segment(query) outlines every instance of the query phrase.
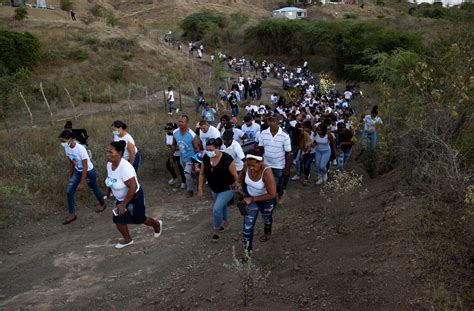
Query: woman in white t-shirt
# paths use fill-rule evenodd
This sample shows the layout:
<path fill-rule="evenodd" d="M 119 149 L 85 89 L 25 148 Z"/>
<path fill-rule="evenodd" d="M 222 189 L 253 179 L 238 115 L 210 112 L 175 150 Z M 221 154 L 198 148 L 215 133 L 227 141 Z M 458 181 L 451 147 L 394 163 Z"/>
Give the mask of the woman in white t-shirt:
<path fill-rule="evenodd" d="M 128 161 L 132 164 L 136 172 L 138 172 L 140 161 L 140 155 L 136 146 L 133 138 L 130 134 L 125 131 L 127 128 L 127 124 L 119 120 L 113 122 L 112 126 L 114 138 L 114 141 L 123 141 L 127 144 L 124 153 L 123 158 Z"/>
<path fill-rule="evenodd" d="M 97 173 L 91 161 L 88 153 L 85 147 L 74 140 L 73 133 L 65 129 L 58 137 L 68 159 L 69 167 L 67 179 L 68 183 L 67 190 L 67 203 L 69 215 L 64 219 L 63 224 L 69 224 L 77 219 L 74 199 L 76 190 L 81 191 L 86 183 L 93 192 L 100 205 L 96 212 L 102 212 L 106 207 L 103 195 L 97 184 Z"/>
<path fill-rule="evenodd" d="M 128 224 L 144 224 L 154 228 L 154 237 L 157 238 L 162 234 L 162 220 L 156 221 L 152 218 L 146 216 L 145 211 L 145 206 L 143 190 L 138 182 L 135 169 L 129 162 L 122 158 L 126 148 L 126 144 L 123 140 L 111 143 L 108 147 L 106 156 L 108 161 L 107 166 L 107 177 L 105 183 L 108 189 L 107 196 L 109 196 L 111 191 L 116 199 L 115 206 L 113 210 L 113 220 L 118 230 L 123 235 L 123 240 L 115 245 L 115 248 L 120 249 L 133 244 L 128 228 Z"/>

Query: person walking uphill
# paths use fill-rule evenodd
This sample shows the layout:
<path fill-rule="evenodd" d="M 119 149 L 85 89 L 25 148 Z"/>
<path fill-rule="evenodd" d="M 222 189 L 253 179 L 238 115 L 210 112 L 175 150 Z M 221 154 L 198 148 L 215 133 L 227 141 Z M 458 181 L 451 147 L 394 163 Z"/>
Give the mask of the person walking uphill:
<path fill-rule="evenodd" d="M 140 161 L 140 155 L 136 146 L 133 138 L 130 134 L 125 131 L 127 128 L 127 124 L 119 120 L 113 122 L 112 126 L 114 138 L 114 141 L 122 141 L 126 142 L 126 147 L 124 153 L 123 158 L 128 161 L 132 164 L 136 172 L 138 172 Z"/>
<path fill-rule="evenodd" d="M 282 204 L 284 200 L 284 195 L 286 187 L 285 182 L 289 178 L 290 170 L 292 164 L 291 143 L 289 135 L 282 130 L 278 123 L 276 116 L 271 112 L 267 117 L 267 122 L 269 128 L 261 132 L 259 139 L 259 147 L 263 147 L 264 157 L 265 164 L 271 168 L 273 173 L 279 197 L 279 203 Z"/>
<path fill-rule="evenodd" d="M 276 198 L 277 192 L 275 182 L 271 168 L 264 164 L 263 158 L 258 150 L 252 150 L 246 155 L 245 166 L 239 177 L 239 183 L 243 184 L 245 181 L 246 189 L 245 197 L 241 203 L 245 206 L 244 210 L 243 233 L 243 239 L 246 251 L 250 254 L 253 247 L 253 242 L 254 228 L 260 211 L 264 221 L 264 233 L 259 240 L 264 243 L 270 239 L 272 230 L 273 214 L 273 210 L 277 203 Z"/>
<path fill-rule="evenodd" d="M 214 198 L 213 211 L 213 230 L 212 241 L 217 241 L 219 238 L 219 233 L 224 231 L 228 226 L 228 220 L 227 205 L 232 199 L 234 195 L 231 187 L 236 185 L 238 178 L 236 167 L 232 156 L 219 150 L 221 144 L 220 139 L 211 139 L 206 142 L 206 148 L 201 170 L 200 169 L 198 188 L 198 198 L 202 198 L 205 180 L 207 180 L 211 189 Z"/>
<path fill-rule="evenodd" d="M 106 209 L 106 205 L 102 193 L 97 184 L 97 173 L 91 161 L 88 153 L 84 146 L 76 142 L 73 138 L 73 133 L 65 129 L 58 137 L 68 159 L 69 164 L 67 194 L 67 203 L 69 215 L 64 219 L 63 224 L 69 224 L 77 219 L 74 199 L 76 190 L 82 190 L 85 183 L 90 187 L 98 201 L 100 206 L 96 211 L 101 212 Z"/>
<path fill-rule="evenodd" d="M 180 160 L 183 167 L 186 181 L 187 197 L 189 198 L 194 195 L 193 186 L 192 171 L 193 167 L 192 158 L 194 154 L 199 152 L 199 140 L 196 135 L 195 132 L 190 129 L 188 125 L 189 121 L 189 116 L 182 114 L 178 121 L 178 129 L 173 132 L 173 142 L 169 154 L 172 155 L 178 148 L 180 152 Z"/>
<path fill-rule="evenodd" d="M 134 242 L 131 237 L 128 228 L 127 224 L 143 224 L 153 227 L 154 231 L 154 237 L 157 238 L 161 235 L 163 222 L 160 220 L 156 221 L 152 218 L 146 216 L 145 211 L 145 204 L 143 191 L 137 179 L 136 172 L 131 164 L 122 158 L 126 148 L 125 141 L 111 142 L 107 149 L 106 157 L 108 161 L 107 166 L 107 177 L 105 183 L 108 189 L 107 197 L 112 191 L 116 200 L 114 210 L 113 222 L 115 223 L 118 230 L 123 235 L 123 240 L 115 245 L 115 249 L 120 249 L 130 245 Z"/>

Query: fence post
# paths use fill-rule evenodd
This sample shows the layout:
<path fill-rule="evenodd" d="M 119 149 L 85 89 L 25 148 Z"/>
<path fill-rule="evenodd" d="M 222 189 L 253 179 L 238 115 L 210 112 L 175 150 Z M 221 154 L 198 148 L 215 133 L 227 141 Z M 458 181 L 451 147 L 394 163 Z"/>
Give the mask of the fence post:
<path fill-rule="evenodd" d="M 129 111 L 131 116 L 133 115 L 132 108 L 130 101 L 131 94 L 132 90 L 130 88 L 128 91 L 128 96 L 127 101 L 129 109 Z"/>
<path fill-rule="evenodd" d="M 88 88 L 89 94 L 89 100 L 90 108 L 91 118 L 90 118 L 92 122 L 93 118 L 92 103 L 92 96 L 90 87 Z"/>
<path fill-rule="evenodd" d="M 146 106 L 146 110 L 148 116 L 149 113 L 149 106 L 148 99 L 149 101 L 148 96 L 148 88 L 146 85 L 145 90 L 145 95 L 146 101 L 145 99 Z"/>
<path fill-rule="evenodd" d="M 34 123 L 33 120 L 33 116 L 31 111 L 22 93 L 23 92 L 20 92 L 20 96 L 22 99 L 26 107 L 29 114 L 31 126 L 33 127 Z"/>
<path fill-rule="evenodd" d="M 110 110 L 111 117 L 113 117 L 112 99 L 111 90 L 110 85 L 108 85 L 109 100 Z"/>
<path fill-rule="evenodd" d="M 48 109 L 50 113 L 51 123 L 53 127 L 54 125 L 54 117 L 48 101 L 44 93 L 42 82 L 40 82 L 40 88 L 43 98 Z"/>
<path fill-rule="evenodd" d="M 64 88 L 64 89 L 68 96 L 71 106 L 72 106 L 75 120 L 77 121 L 77 116 L 76 112 L 75 105 L 74 105 L 69 92 L 68 92 L 67 88 Z"/>

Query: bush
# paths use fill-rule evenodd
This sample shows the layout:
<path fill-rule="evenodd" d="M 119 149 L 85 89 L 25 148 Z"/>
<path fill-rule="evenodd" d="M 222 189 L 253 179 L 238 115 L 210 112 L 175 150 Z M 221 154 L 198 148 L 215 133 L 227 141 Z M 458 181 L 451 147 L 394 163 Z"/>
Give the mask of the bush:
<path fill-rule="evenodd" d="M 356 14 L 352 13 L 345 13 L 344 16 L 345 19 L 356 19 L 358 18 Z"/>
<path fill-rule="evenodd" d="M 120 20 L 111 13 L 110 12 L 107 16 L 106 20 L 106 24 L 109 26 L 114 27 L 119 25 L 120 24 Z"/>
<path fill-rule="evenodd" d="M 205 34 L 209 32 L 213 32 L 217 29 L 221 29 L 225 27 L 227 20 L 224 16 L 214 11 L 205 10 L 188 16 L 181 22 L 180 26 L 184 32 L 183 36 L 192 41 L 198 41 L 204 38 Z"/>
<path fill-rule="evenodd" d="M 115 82 L 120 82 L 125 80 L 125 76 L 126 66 L 123 64 L 117 64 L 113 65 L 109 73 L 109 78 Z"/>
<path fill-rule="evenodd" d="M 16 8 L 15 7 L 14 13 L 14 17 L 13 15 L 14 20 L 19 21 L 21 21 L 27 18 L 28 16 L 28 12 L 26 7 L 25 6 L 21 6 Z"/>
<path fill-rule="evenodd" d="M 135 50 L 138 46 L 137 42 L 133 39 L 131 39 L 120 37 L 115 37 L 104 40 L 103 45 L 105 48 L 113 50 L 118 50 L 124 52 L 130 52 Z"/>
<path fill-rule="evenodd" d="M 69 11 L 73 9 L 73 2 L 70 0 L 60 0 L 60 9 L 65 11 Z"/>
<path fill-rule="evenodd" d="M 99 4 L 95 4 L 94 6 L 89 9 L 89 12 L 95 17 L 103 17 L 107 16 L 108 12 L 108 11 L 106 8 Z"/>
<path fill-rule="evenodd" d="M 32 67 L 40 58 L 41 54 L 41 46 L 39 40 L 31 34 L 27 32 L 23 33 L 4 30 L 0 30 L 0 69 L 2 66 L 6 73 L 13 73 L 22 67 L 28 68 Z"/>

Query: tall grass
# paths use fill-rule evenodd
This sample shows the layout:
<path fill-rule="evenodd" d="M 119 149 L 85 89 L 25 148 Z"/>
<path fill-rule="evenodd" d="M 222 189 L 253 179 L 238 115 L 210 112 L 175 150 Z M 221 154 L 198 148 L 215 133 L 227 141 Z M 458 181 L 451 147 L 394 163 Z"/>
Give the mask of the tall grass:
<path fill-rule="evenodd" d="M 4 130 L 0 132 L 0 181 L 1 189 L 0 198 L 16 201 L 20 199 L 16 194 L 29 201 L 34 201 L 35 205 L 25 205 L 20 212 L 31 212 L 27 209 L 33 209 L 37 219 L 56 211 L 61 210 L 66 211 L 67 160 L 57 138 L 62 129 L 63 123 L 57 124 L 54 128 L 50 127 L 31 129 L 11 129 L 8 133 Z M 129 125 L 128 131 L 134 138 L 142 157 L 142 163 L 139 173 L 140 177 L 155 177 L 164 165 L 166 155 L 163 127 L 166 122 L 176 122 L 176 117 L 165 117 L 154 113 L 150 114 L 121 115 L 121 116 L 96 115 L 92 118 L 86 117 L 74 123 L 74 128 L 86 128 L 90 137 L 88 141 L 92 156 L 92 162 L 98 171 L 99 185 L 104 189 L 103 182 L 106 176 L 106 166 L 105 151 L 108 144 L 113 140 L 111 124 L 115 119 L 121 119 Z M 95 204 L 94 199 L 90 194 L 79 196 L 79 202 Z M 0 204 L 0 214 L 14 212 L 5 204 Z"/>

